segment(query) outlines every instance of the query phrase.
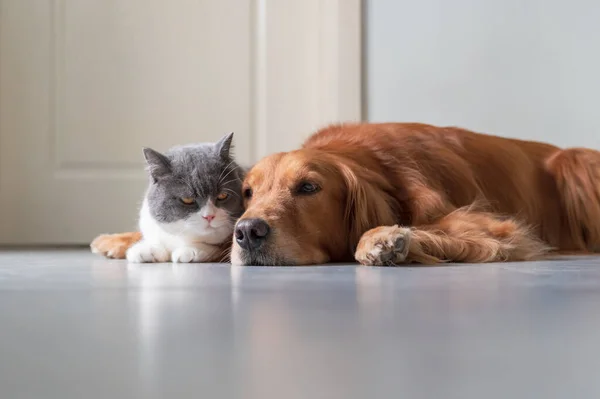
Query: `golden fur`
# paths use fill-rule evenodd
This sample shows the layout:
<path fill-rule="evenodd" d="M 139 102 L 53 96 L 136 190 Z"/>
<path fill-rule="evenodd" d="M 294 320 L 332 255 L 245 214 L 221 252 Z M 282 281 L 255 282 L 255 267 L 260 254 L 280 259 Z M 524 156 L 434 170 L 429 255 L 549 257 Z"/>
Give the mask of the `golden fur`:
<path fill-rule="evenodd" d="M 355 260 L 368 265 L 411 263 L 516 261 L 541 258 L 551 251 L 593 252 L 600 247 L 600 152 L 588 149 L 561 149 L 548 144 L 510 139 L 476 133 L 453 127 L 438 127 L 422 124 L 365 124 L 333 125 L 312 135 L 299 150 L 267 156 L 252 168 L 246 177 L 243 193 L 250 193 L 242 219 L 259 218 L 270 224 L 271 232 L 264 245 L 254 251 L 243 250 L 234 240 L 232 262 L 238 264 L 309 264 Z M 316 193 L 299 195 L 295 188 L 306 181 L 321 188 Z M 107 247 L 110 236 L 105 236 L 99 240 Z"/>

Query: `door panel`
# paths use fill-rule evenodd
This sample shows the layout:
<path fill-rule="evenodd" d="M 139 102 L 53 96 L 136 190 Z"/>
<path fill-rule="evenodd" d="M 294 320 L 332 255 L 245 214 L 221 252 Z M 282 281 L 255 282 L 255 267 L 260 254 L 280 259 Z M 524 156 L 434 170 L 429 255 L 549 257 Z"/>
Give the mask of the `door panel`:
<path fill-rule="evenodd" d="M 240 163 L 248 165 L 267 154 L 296 148 L 314 129 L 331 122 L 360 119 L 360 0 L 288 0 L 285 7 L 277 0 L 0 0 L 0 244 L 86 244 L 98 233 L 135 229 L 138 209 L 146 183 L 141 148 L 146 145 L 162 151 L 176 144 L 216 140 L 227 132 L 235 131 L 235 154 Z"/>
<path fill-rule="evenodd" d="M 2 2 L 1 38 L 0 99 L 2 104 L 0 170 L 1 197 L 3 206 L 0 243 L 86 243 L 98 232 L 130 229 L 135 226 L 136 210 L 146 184 L 141 147 L 148 146 L 163 150 L 175 144 L 215 140 L 229 131 L 235 131 L 236 154 L 241 162 L 251 162 L 250 129 L 250 2 L 237 0 L 203 1 L 182 0 L 174 2 L 159 0 L 76 0 L 50 1 L 11 0 Z"/>

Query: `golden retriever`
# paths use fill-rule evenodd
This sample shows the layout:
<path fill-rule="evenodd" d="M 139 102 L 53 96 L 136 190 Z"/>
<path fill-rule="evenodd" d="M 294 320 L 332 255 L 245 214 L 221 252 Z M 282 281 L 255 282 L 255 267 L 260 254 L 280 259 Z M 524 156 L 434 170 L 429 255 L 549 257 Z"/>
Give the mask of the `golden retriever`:
<path fill-rule="evenodd" d="M 356 260 L 364 265 L 392 265 L 412 263 L 521 261 L 541 258 L 555 251 L 587 253 L 600 249 L 600 152 L 583 148 L 563 149 L 547 144 L 485 135 L 453 127 L 439 127 L 422 124 L 385 123 L 381 124 L 360 123 L 330 126 L 312 135 L 299 150 L 271 155 L 258 162 L 247 174 L 242 191 L 246 209 L 235 227 L 231 257 L 232 263 L 242 265 L 303 265 Z M 98 237 L 91 246 L 98 252 L 122 258 L 126 249 L 139 239 L 139 232 Z"/>

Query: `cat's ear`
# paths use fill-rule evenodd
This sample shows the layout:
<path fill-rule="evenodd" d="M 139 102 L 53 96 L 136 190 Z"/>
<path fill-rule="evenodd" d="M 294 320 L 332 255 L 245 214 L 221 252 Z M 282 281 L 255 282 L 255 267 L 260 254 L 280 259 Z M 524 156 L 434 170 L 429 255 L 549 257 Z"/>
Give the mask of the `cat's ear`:
<path fill-rule="evenodd" d="M 229 159 L 230 155 L 230 152 L 233 146 L 232 141 L 234 133 L 232 132 L 231 132 L 219 140 L 215 145 L 218 154 L 224 159 Z"/>
<path fill-rule="evenodd" d="M 164 155 L 150 148 L 143 148 L 143 152 L 148 166 L 148 171 L 154 182 L 155 182 L 162 177 L 171 173 L 171 164 L 168 158 Z"/>

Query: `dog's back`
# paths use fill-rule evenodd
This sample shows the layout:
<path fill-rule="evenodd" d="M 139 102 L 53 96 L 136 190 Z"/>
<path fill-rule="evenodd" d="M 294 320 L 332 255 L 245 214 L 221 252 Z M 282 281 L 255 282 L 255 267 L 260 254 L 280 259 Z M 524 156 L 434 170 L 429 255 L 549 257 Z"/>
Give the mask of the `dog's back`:
<path fill-rule="evenodd" d="M 303 147 L 346 154 L 387 177 L 398 190 L 399 200 L 409 203 L 412 219 L 404 222 L 414 225 L 425 224 L 438 216 L 434 208 L 439 208 L 440 214 L 478 202 L 494 212 L 518 218 L 532 227 L 539 237 L 552 246 L 564 250 L 590 250 L 600 247 L 600 227 L 597 222 L 600 218 L 600 152 L 586 149 L 570 149 L 566 150 L 544 143 L 518 140 L 476 133 L 453 127 L 439 127 L 422 124 L 387 123 L 383 124 L 350 124 L 327 127 L 309 138 Z M 423 185 L 428 188 L 426 196 L 421 195 Z"/>

